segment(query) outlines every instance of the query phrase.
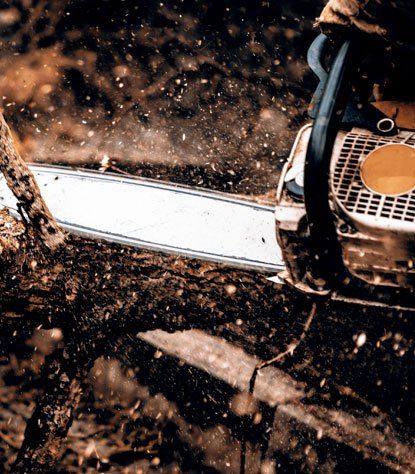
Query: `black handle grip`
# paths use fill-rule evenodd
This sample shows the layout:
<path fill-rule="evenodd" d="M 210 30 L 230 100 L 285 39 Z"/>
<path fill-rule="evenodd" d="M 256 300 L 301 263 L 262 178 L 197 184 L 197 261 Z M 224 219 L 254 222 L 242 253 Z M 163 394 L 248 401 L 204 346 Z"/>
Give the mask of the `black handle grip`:
<path fill-rule="evenodd" d="M 329 41 L 328 37 L 323 34 L 321 34 L 315 38 L 308 51 L 307 56 L 307 62 L 310 68 L 319 79 L 319 83 L 315 91 L 309 107 L 308 113 L 311 118 L 315 118 L 318 105 L 324 92 L 324 90 L 328 77 L 328 73 L 324 67 L 323 63 L 323 59 L 325 55 Z"/>
<path fill-rule="evenodd" d="M 329 203 L 329 170 L 334 142 L 339 129 L 351 90 L 351 77 L 356 65 L 353 45 L 350 39 L 341 46 L 333 63 L 325 85 L 324 92 L 319 103 L 307 150 L 304 175 L 304 188 L 305 204 L 310 236 L 311 272 L 315 280 L 323 280 L 322 287 L 330 287 L 337 277 L 337 269 L 343 268 L 340 249 L 337 239 Z"/>

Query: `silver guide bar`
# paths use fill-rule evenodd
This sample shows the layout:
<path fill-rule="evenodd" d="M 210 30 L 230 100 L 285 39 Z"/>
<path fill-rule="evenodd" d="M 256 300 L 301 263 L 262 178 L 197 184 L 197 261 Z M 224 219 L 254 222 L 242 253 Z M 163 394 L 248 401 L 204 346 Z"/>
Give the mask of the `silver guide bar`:
<path fill-rule="evenodd" d="M 225 263 L 233 266 L 269 272 L 277 272 L 285 269 L 276 239 L 274 208 L 236 199 L 224 194 L 150 180 L 54 166 L 30 165 L 44 198 L 52 213 L 67 231 L 80 235 L 152 250 Z M 16 200 L 8 188 L 5 179 L 0 176 L 0 206 L 9 208 L 17 216 Z"/>

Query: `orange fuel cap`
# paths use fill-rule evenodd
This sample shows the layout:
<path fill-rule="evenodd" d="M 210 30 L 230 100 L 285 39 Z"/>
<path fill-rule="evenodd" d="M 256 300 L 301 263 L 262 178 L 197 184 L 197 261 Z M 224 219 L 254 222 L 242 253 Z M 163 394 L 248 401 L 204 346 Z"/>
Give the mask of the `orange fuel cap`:
<path fill-rule="evenodd" d="M 399 195 L 407 193 L 411 191 L 415 188 L 415 148 L 405 144 L 389 144 L 380 147 L 370 152 L 361 165 L 361 177 L 364 184 L 368 189 L 376 193 L 384 195 Z"/>

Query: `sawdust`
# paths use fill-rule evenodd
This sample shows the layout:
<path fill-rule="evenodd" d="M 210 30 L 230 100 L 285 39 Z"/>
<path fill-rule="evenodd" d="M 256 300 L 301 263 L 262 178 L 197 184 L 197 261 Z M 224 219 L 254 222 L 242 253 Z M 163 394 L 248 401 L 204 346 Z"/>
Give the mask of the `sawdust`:
<path fill-rule="evenodd" d="M 138 9 L 131 3 L 106 2 L 104 6 L 63 0 L 58 2 L 26 2 L 8 35 L 3 40 L 0 61 L 0 94 L 7 119 L 18 136 L 21 150 L 28 160 L 98 167 L 106 157 L 133 172 L 235 192 L 263 193 L 275 188 L 283 159 L 287 154 L 299 123 L 303 121 L 308 98 L 315 84 L 304 60 L 308 44 L 313 37 L 312 20 L 319 8 L 301 1 L 294 9 L 288 2 L 252 5 L 238 2 L 220 6 L 205 2 L 152 6 L 144 1 Z M 91 22 L 85 24 L 85 7 Z"/>

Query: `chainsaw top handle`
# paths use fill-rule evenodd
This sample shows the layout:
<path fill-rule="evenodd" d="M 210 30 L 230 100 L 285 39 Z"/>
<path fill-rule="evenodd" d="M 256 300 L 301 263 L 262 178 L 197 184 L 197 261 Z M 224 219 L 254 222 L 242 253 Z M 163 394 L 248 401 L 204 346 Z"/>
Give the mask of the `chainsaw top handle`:
<path fill-rule="evenodd" d="M 334 282 L 340 279 L 343 267 L 340 247 L 336 234 L 329 202 L 329 171 L 333 148 L 336 136 L 340 127 L 352 88 L 352 77 L 356 69 L 356 57 L 353 39 L 348 39 L 340 47 L 330 69 L 317 108 L 306 155 L 304 174 L 304 198 L 309 231 L 311 264 L 310 275 L 317 286 L 327 289 L 333 286 Z"/>

